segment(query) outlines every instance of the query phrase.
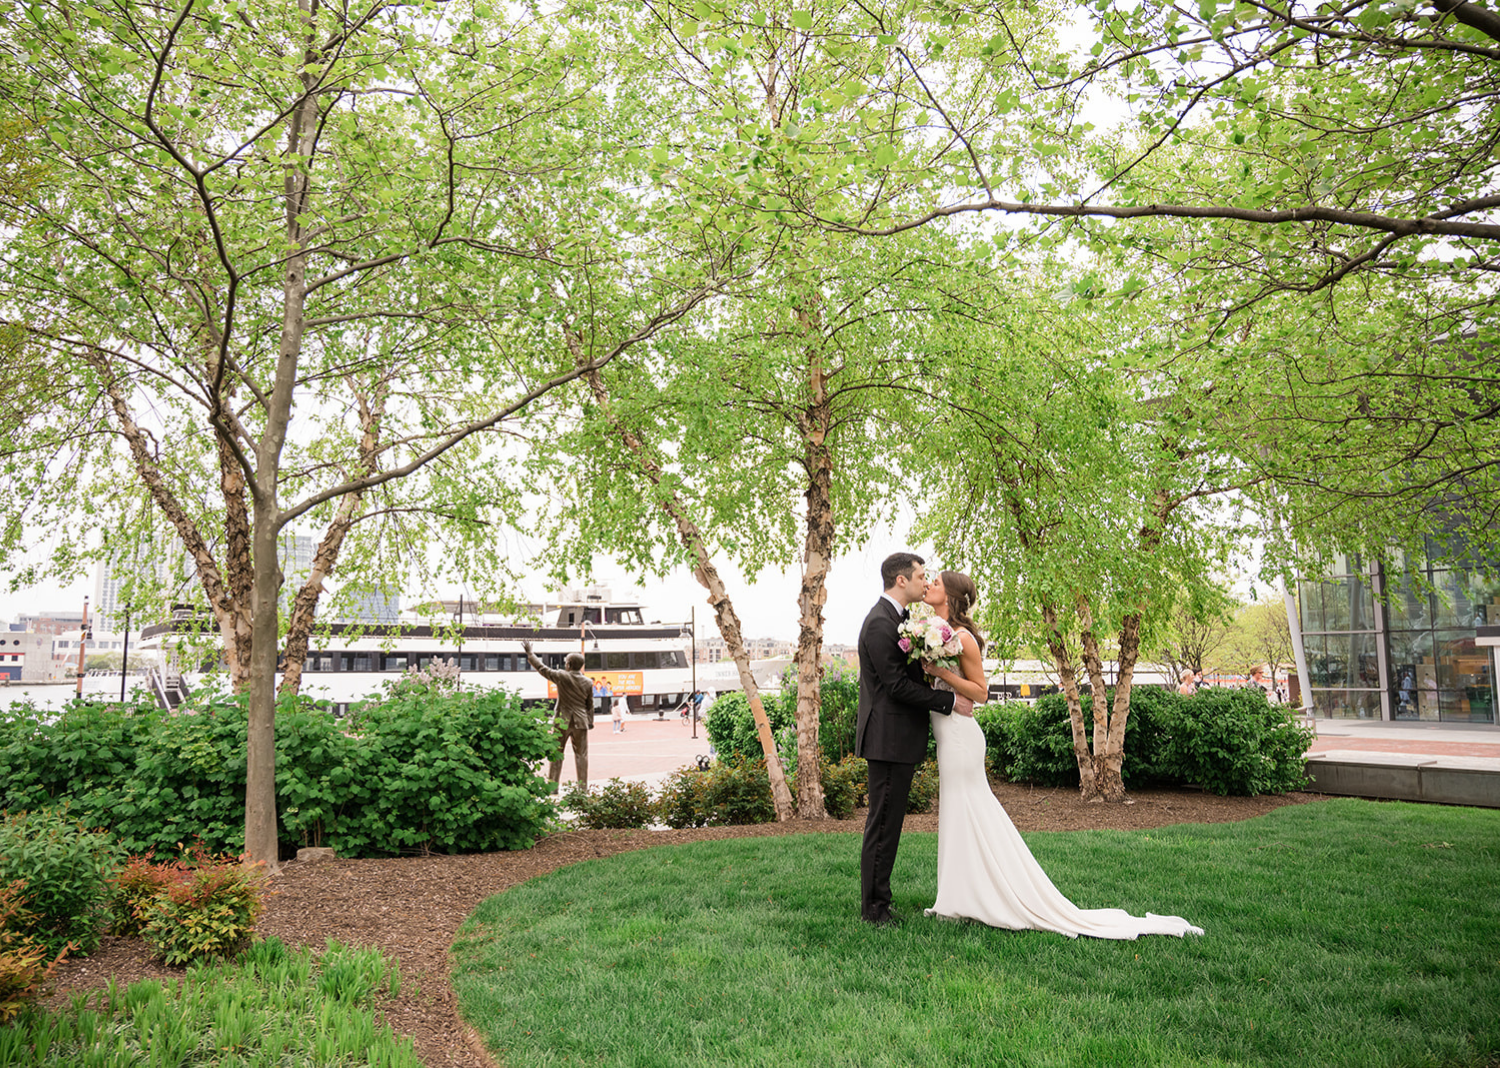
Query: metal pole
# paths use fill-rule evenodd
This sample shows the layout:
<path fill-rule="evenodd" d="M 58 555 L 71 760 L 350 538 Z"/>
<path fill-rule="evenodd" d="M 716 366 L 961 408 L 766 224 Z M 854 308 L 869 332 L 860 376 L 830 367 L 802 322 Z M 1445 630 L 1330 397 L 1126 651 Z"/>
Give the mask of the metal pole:
<path fill-rule="evenodd" d="M 126 699 L 126 686 L 128 665 L 130 614 L 131 606 L 127 602 L 124 612 L 125 625 L 124 630 L 124 639 L 122 657 L 122 669 L 121 694 L 120 699 L 123 705 Z"/>
<path fill-rule="evenodd" d="M 697 739 L 696 731 L 698 720 L 698 713 L 699 705 L 697 700 L 698 694 L 696 684 L 696 605 L 690 607 L 691 672 L 691 691 L 690 700 L 692 704 L 692 738 Z"/>
<path fill-rule="evenodd" d="M 83 694 L 83 681 L 85 666 L 86 646 L 89 635 L 89 598 L 85 596 L 83 614 L 80 628 L 79 651 L 76 678 L 76 698 L 81 699 Z"/>

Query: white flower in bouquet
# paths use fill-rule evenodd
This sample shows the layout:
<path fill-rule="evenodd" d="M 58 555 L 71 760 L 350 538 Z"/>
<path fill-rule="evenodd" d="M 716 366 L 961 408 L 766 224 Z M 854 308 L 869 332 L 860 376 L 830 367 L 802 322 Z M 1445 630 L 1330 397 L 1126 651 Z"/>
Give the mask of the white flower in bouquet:
<path fill-rule="evenodd" d="M 923 602 L 909 607 L 909 618 L 898 627 L 898 645 L 911 661 L 930 661 L 950 670 L 956 670 L 962 649 L 958 633 L 944 620 L 933 612 L 932 608 Z"/>

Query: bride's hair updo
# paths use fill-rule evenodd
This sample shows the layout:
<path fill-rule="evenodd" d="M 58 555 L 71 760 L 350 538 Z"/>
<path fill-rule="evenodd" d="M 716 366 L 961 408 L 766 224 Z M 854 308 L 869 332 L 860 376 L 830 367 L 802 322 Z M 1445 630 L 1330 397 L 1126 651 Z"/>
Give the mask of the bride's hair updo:
<path fill-rule="evenodd" d="M 949 609 L 949 622 L 956 626 L 966 629 L 976 638 L 982 656 L 985 641 L 977 626 L 969 615 L 977 599 L 977 589 L 972 579 L 966 573 L 944 570 L 940 574 Z"/>

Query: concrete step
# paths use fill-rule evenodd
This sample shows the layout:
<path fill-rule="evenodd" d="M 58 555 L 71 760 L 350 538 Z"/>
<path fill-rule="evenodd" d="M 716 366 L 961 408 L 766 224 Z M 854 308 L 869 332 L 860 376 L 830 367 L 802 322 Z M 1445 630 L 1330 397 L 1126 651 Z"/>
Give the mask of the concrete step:
<path fill-rule="evenodd" d="M 1308 757 L 1306 767 L 1313 781 L 1310 789 L 1321 793 L 1383 799 L 1405 800 L 1500 808 L 1500 757 L 1440 755 L 1350 749 L 1324 751 Z"/>

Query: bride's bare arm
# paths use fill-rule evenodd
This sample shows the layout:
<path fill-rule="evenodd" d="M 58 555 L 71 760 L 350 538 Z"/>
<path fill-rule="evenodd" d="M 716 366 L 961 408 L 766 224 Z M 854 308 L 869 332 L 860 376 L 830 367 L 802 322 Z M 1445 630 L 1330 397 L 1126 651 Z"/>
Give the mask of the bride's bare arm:
<path fill-rule="evenodd" d="M 987 680 L 984 675 L 978 642 L 967 631 L 959 630 L 961 646 L 960 663 L 961 674 L 934 664 L 924 665 L 930 673 L 946 682 L 959 694 L 978 704 L 984 703 L 988 697 Z"/>

